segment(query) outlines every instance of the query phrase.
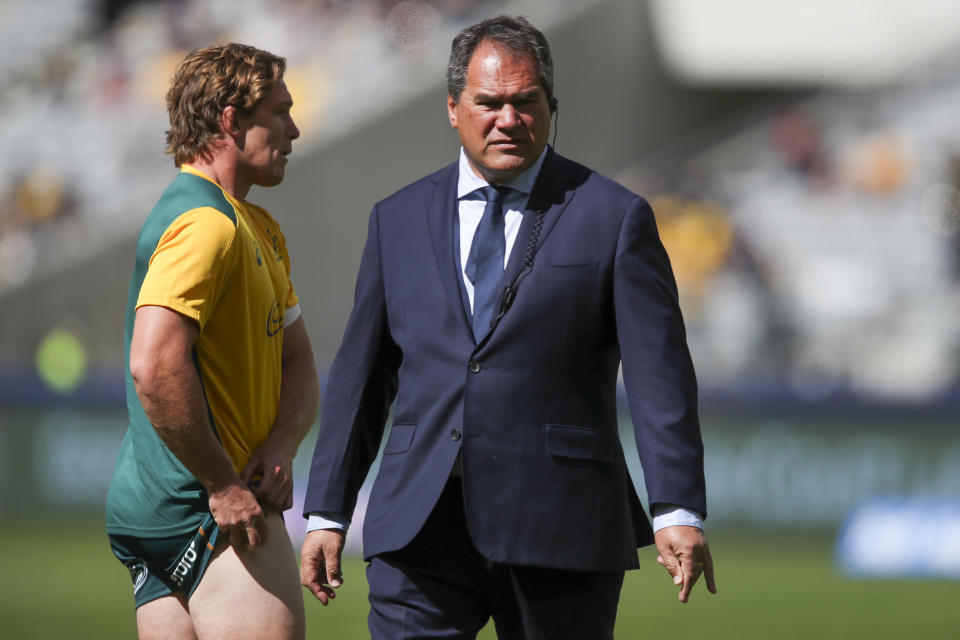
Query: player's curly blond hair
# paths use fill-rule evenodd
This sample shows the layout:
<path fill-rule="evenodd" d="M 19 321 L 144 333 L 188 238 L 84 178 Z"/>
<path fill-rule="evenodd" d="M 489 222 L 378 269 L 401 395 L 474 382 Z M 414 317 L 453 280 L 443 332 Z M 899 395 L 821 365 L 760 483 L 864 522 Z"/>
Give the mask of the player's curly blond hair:
<path fill-rule="evenodd" d="M 257 104 L 284 75 L 286 59 L 248 45 L 231 43 L 198 49 L 190 53 L 178 66 L 166 98 L 171 127 L 166 134 L 166 152 L 173 155 L 176 167 L 192 161 L 209 150 L 210 144 L 220 134 L 219 119 L 226 106 L 234 106 L 242 117 L 251 114 Z"/>

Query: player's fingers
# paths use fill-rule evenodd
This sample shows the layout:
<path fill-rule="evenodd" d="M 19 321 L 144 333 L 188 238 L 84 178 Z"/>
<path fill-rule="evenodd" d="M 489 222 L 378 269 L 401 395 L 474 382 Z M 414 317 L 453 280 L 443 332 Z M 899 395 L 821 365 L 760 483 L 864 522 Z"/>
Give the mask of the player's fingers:
<path fill-rule="evenodd" d="M 270 495 L 270 499 L 271 503 L 277 506 L 281 511 L 292 506 L 292 488 L 292 484 L 286 476 L 276 476 L 271 488 Z"/>
<path fill-rule="evenodd" d="M 239 550 L 245 543 L 243 528 L 238 525 L 229 528 L 230 545 Z"/>
<path fill-rule="evenodd" d="M 265 515 L 258 515 L 253 518 L 247 523 L 248 537 L 250 544 L 250 548 L 254 548 L 263 544 L 267 541 L 269 533 L 269 527 Z M 251 536 L 251 529 L 253 533 Z"/>
<path fill-rule="evenodd" d="M 255 490 L 255 495 L 260 502 L 264 502 L 269 504 L 273 504 L 278 490 L 275 475 L 267 474 L 260 478 Z"/>
<path fill-rule="evenodd" d="M 262 545 L 263 541 L 256 527 L 248 526 L 247 529 L 247 537 L 248 543 L 247 548 L 252 550 Z"/>
<path fill-rule="evenodd" d="M 261 463 L 257 455 L 253 455 L 241 471 L 239 475 L 244 484 L 250 486 L 254 481 L 256 476 L 260 474 L 260 467 Z"/>
<path fill-rule="evenodd" d="M 256 496 L 261 503 L 266 504 L 281 512 L 292 507 L 292 495 L 293 487 L 291 479 L 282 466 L 276 464 L 270 472 L 264 474 L 256 491 Z"/>
<path fill-rule="evenodd" d="M 243 521 L 237 525 L 236 529 L 240 532 L 240 545 L 236 549 L 252 550 L 261 545 L 264 540 L 261 529 L 258 526 L 256 517 L 253 517 L 248 520 Z"/>
<path fill-rule="evenodd" d="M 282 497 L 278 502 L 281 511 L 285 511 L 293 507 L 293 490 L 292 486 L 286 491 Z"/>
<path fill-rule="evenodd" d="M 276 486 L 267 493 L 257 491 L 257 497 L 260 504 L 278 512 L 282 512 L 292 507 L 293 503 L 293 497 L 292 488 L 287 490 L 280 487 Z"/>

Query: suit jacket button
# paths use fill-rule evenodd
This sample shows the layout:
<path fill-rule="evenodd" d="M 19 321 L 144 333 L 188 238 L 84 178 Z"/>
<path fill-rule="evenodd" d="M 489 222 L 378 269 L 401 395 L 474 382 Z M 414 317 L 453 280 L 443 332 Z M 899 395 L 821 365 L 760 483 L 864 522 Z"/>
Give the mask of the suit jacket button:
<path fill-rule="evenodd" d="M 473 373 L 478 373 L 481 369 L 480 364 L 476 362 L 472 361 L 471 361 L 468 366 L 470 372 Z"/>
<path fill-rule="evenodd" d="M 450 435 L 451 439 L 455 441 L 459 441 L 461 439 L 461 435 L 460 431 L 459 431 L 455 429 L 451 430 Z"/>

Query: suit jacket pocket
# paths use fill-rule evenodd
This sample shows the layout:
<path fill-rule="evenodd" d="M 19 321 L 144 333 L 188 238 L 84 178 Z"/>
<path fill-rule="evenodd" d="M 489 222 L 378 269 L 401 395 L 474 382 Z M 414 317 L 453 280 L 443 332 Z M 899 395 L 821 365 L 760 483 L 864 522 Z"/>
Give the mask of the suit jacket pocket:
<path fill-rule="evenodd" d="M 548 452 L 554 455 L 573 458 L 603 461 L 610 461 L 614 458 L 612 436 L 607 432 L 592 428 L 576 426 L 552 424 L 545 424 L 545 447 Z"/>
<path fill-rule="evenodd" d="M 398 454 L 406 452 L 411 446 L 415 430 L 417 425 L 411 424 L 394 424 L 391 428 L 388 439 L 384 448 L 384 455 Z"/>

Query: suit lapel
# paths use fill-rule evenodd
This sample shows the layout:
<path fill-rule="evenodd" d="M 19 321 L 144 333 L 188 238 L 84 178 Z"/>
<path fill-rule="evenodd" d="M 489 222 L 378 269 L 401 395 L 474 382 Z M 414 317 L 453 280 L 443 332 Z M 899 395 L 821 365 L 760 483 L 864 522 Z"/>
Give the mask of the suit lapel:
<path fill-rule="evenodd" d="M 563 212 L 574 196 L 576 190 L 567 188 L 572 179 L 568 172 L 564 171 L 559 158 L 551 149 L 546 157 L 542 168 L 526 206 L 520 228 L 501 282 L 502 287 L 510 286 L 521 272 L 538 212 L 544 212 L 543 223 L 536 247 L 538 251 Z"/>
<path fill-rule="evenodd" d="M 456 192 L 458 172 L 456 162 L 438 173 L 434 179 L 436 187 L 427 202 L 425 210 L 438 269 L 448 301 L 453 313 L 461 318 L 464 330 L 473 342 L 473 337 L 470 321 L 465 315 L 464 305 L 461 294 L 460 269 L 454 254 L 454 224 L 457 202 Z"/>
<path fill-rule="evenodd" d="M 527 203 L 521 224 L 500 284 L 502 289 L 511 285 L 522 270 L 526 253 L 538 213 L 543 212 L 543 222 L 536 247 L 538 251 L 575 195 L 576 183 L 584 178 L 571 169 L 572 164 L 550 149 Z M 426 203 L 425 211 L 440 277 L 452 312 L 460 318 L 463 329 L 470 342 L 474 341 L 470 317 L 465 303 L 459 264 L 455 256 L 454 237 L 457 197 L 458 165 L 454 162 L 434 176 L 435 188 Z M 477 346 L 484 344 L 493 331 L 489 331 Z"/>
<path fill-rule="evenodd" d="M 564 211 L 575 196 L 576 176 L 566 168 L 562 157 L 556 155 L 551 149 L 546 157 L 527 204 L 519 230 L 500 284 L 501 291 L 512 285 L 523 269 L 526 256 L 538 213 L 543 213 L 543 222 L 535 250 L 539 250 Z M 487 342 L 500 324 L 499 321 L 483 338 L 478 344 L 478 348 Z M 523 285 L 518 290 L 517 296 L 522 295 Z"/>

